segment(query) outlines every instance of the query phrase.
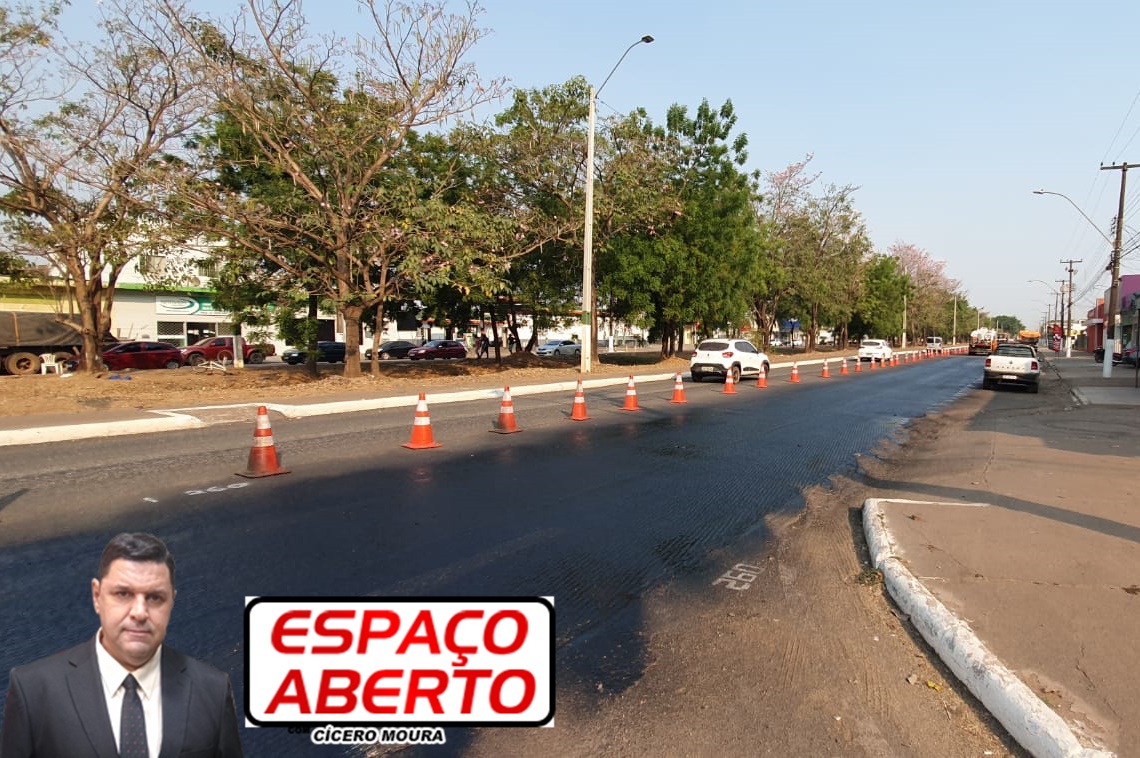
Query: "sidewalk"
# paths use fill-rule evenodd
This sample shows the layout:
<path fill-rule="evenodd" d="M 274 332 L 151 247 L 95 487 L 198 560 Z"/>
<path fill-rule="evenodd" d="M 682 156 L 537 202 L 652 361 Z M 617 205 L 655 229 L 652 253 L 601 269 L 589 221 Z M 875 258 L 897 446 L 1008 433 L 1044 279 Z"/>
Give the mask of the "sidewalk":
<path fill-rule="evenodd" d="M 1135 483 L 1140 477 L 1140 395 L 1133 368 L 1116 366 L 1111 379 L 1102 378 L 1103 367 L 1085 356 L 1069 358 L 1044 356 L 1047 365 L 1040 395 L 996 392 L 964 399 L 961 418 L 938 430 L 934 441 L 916 440 L 921 450 L 894 481 L 871 480 L 871 486 L 888 496 L 866 501 L 863 518 L 873 565 L 881 570 L 888 592 L 935 651 L 1022 746 L 1038 756 L 1140 755 L 1140 703 L 1133 684 L 1140 665 L 1140 514 Z"/>

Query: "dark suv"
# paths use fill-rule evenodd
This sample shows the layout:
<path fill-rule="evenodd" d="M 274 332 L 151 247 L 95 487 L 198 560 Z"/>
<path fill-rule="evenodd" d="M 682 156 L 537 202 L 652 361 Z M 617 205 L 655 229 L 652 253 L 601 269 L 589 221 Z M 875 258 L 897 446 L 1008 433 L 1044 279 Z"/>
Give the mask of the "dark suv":
<path fill-rule="evenodd" d="M 318 362 L 341 363 L 345 362 L 346 352 L 346 342 L 320 341 L 317 344 Z M 291 347 L 282 353 L 282 360 L 291 365 L 295 365 L 304 362 L 307 356 L 306 348 Z"/>

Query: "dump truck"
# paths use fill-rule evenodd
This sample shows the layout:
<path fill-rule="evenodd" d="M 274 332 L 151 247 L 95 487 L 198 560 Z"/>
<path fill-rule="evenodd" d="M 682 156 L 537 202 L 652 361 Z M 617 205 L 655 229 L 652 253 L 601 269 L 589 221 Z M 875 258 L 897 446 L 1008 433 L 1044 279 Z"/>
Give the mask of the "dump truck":
<path fill-rule="evenodd" d="M 62 360 L 72 359 L 83 346 L 81 327 L 77 322 L 55 313 L 12 311 L 0 311 L 0 369 L 7 374 L 34 374 L 40 371 L 42 354 L 51 354 Z"/>
<path fill-rule="evenodd" d="M 990 355 L 997 346 L 999 339 L 999 335 L 995 330 L 987 328 L 981 328 L 971 331 L 968 348 L 969 355 Z"/>
<path fill-rule="evenodd" d="M 1028 330 L 1020 330 L 1018 333 L 1018 342 L 1022 344 L 1036 345 L 1039 343 L 1041 335 L 1040 331 Z"/>

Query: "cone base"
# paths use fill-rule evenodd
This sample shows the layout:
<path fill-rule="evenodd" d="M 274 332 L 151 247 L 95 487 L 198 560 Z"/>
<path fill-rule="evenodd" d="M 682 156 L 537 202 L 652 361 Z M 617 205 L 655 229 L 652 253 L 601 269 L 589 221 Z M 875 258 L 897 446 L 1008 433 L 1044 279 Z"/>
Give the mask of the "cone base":
<path fill-rule="evenodd" d="M 687 403 L 687 400 L 683 398 L 679 399 L 672 399 L 670 402 L 674 404 L 682 404 Z"/>
<path fill-rule="evenodd" d="M 577 416 L 579 417 L 571 416 L 568 420 L 575 421 L 584 421 L 591 420 L 591 417 L 583 415 L 585 416 Z"/>
<path fill-rule="evenodd" d="M 517 433 L 523 430 L 516 427 L 517 428 L 505 428 L 497 427 L 489 430 L 490 432 L 500 434 L 508 434 Z"/>
<path fill-rule="evenodd" d="M 236 475 L 246 478 L 260 478 L 290 473 L 289 469 L 278 468 L 278 470 L 266 472 L 255 472 L 251 471 L 239 472 L 235 472 Z"/>
<path fill-rule="evenodd" d="M 626 411 L 640 411 L 643 410 L 639 407 L 635 407 L 631 408 L 627 407 L 624 407 L 619 410 Z"/>
<path fill-rule="evenodd" d="M 439 443 L 433 442 L 425 442 L 417 443 L 409 442 L 404 444 L 401 446 L 410 449 L 424 449 L 437 448 L 443 446 Z"/>

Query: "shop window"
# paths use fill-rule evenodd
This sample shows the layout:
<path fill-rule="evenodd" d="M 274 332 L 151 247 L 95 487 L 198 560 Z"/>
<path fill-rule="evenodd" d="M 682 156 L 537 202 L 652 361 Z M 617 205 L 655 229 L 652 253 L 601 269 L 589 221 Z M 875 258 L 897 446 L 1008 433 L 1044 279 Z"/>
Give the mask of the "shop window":
<path fill-rule="evenodd" d="M 186 324 L 183 322 L 169 322 L 159 321 L 157 324 L 157 337 L 159 341 L 181 346 L 185 346 L 188 344 L 186 340 Z"/>

